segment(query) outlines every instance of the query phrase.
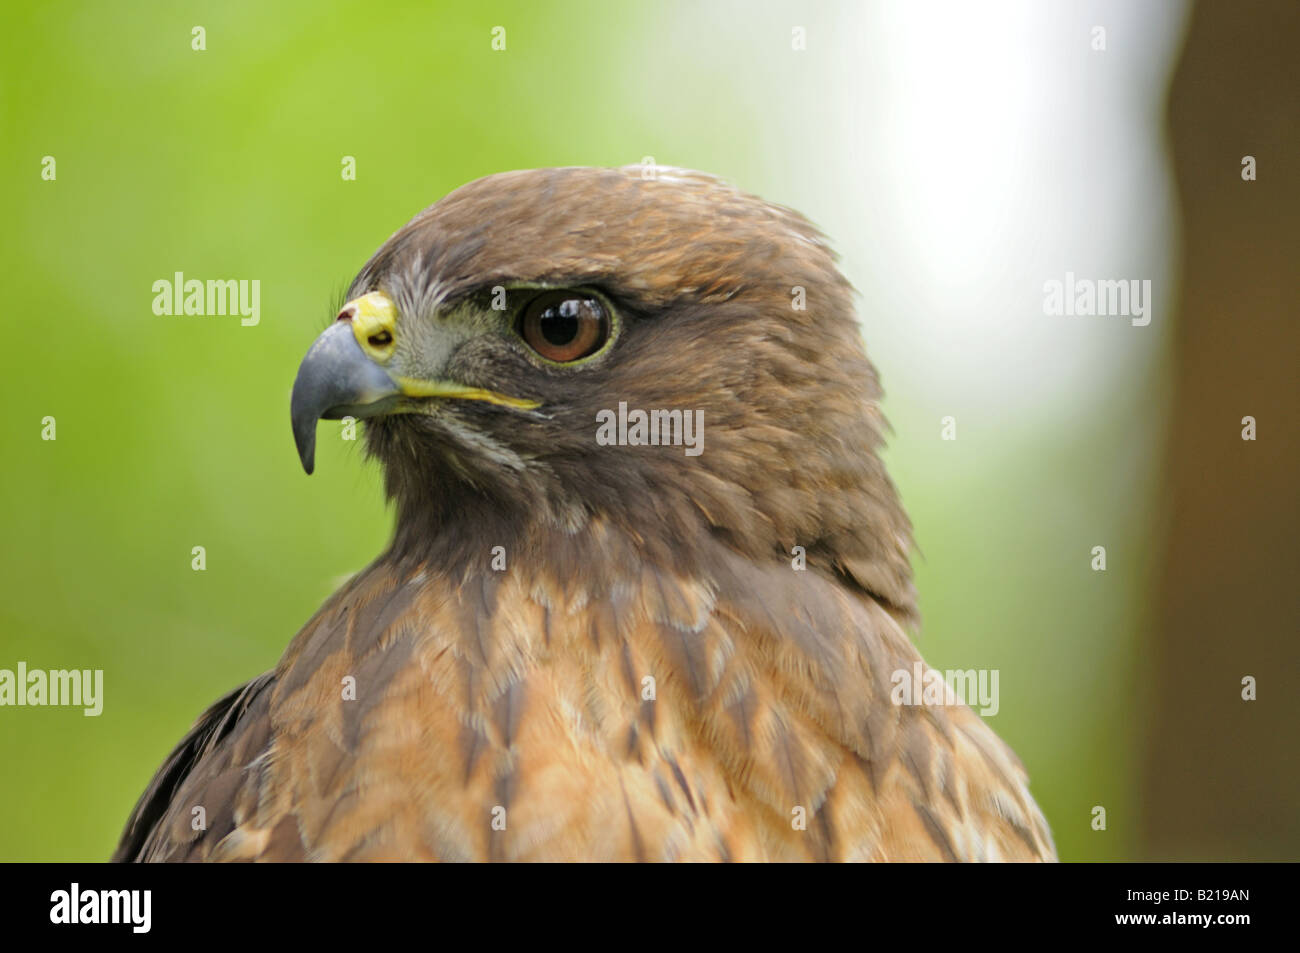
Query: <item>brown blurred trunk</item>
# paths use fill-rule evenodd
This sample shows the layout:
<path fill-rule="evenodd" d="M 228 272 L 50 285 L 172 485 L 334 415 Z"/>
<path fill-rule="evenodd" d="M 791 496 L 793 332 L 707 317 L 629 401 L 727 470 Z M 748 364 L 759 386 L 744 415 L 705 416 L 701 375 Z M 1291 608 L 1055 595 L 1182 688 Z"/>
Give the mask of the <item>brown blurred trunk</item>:
<path fill-rule="evenodd" d="M 1156 859 L 1300 859 L 1300 668 L 1296 644 L 1298 559 L 1297 358 L 1300 354 L 1300 163 L 1300 5 L 1292 0 L 1268 2 L 1208 2 L 1196 6 L 1169 102 L 1171 143 L 1183 218 L 1182 284 L 1173 333 L 1174 408 L 1166 468 L 1166 536 L 1152 611 L 1151 674 L 1155 692 L 1142 781 L 1144 857 Z M 1258 680 L 1258 701 L 1243 701 L 1241 680 L 1249 674 Z M 1242 417 L 1257 418 L 1257 441 L 1241 440 Z M 1242 181 L 1242 159 L 1256 157 L 1258 180 Z"/>

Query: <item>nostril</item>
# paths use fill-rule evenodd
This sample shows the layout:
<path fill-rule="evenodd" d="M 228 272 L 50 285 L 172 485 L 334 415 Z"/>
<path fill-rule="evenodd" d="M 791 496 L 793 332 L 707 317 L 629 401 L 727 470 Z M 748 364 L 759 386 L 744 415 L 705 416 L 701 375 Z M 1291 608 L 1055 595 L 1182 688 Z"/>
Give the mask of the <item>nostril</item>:
<path fill-rule="evenodd" d="M 337 316 L 337 320 L 342 321 L 350 321 L 354 319 L 358 313 L 355 305 L 349 305 L 341 310 Z"/>

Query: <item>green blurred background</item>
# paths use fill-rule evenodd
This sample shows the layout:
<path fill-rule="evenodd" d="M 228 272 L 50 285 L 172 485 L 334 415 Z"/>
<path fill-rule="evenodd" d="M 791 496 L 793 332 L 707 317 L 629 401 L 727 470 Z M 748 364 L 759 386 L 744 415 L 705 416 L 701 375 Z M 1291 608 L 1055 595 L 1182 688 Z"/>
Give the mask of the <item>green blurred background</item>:
<path fill-rule="evenodd" d="M 917 529 L 923 654 L 937 668 L 999 668 L 1002 709 L 990 722 L 1024 759 L 1064 860 L 1261 855 L 1295 848 L 1294 823 L 1281 841 L 1247 825 L 1243 840 L 1216 839 L 1211 817 L 1157 843 L 1150 835 L 1149 712 L 1160 703 L 1154 593 L 1165 537 L 1161 480 L 1176 399 L 1177 209 L 1161 116 L 1189 10 L 1181 4 L 1015 4 L 971 16 L 962 6 L 632 3 L 388 4 L 314 1 L 294 3 L 8 4 L 0 16 L 6 347 L 2 348 L 4 480 L 0 512 L 0 667 L 103 668 L 106 700 L 100 718 L 58 708 L 0 709 L 0 860 L 106 859 L 151 773 L 204 706 L 275 663 L 288 640 L 340 580 L 378 553 L 390 529 L 375 470 L 323 423 L 316 476 L 303 476 L 290 437 L 287 399 L 298 362 L 357 268 L 408 217 L 467 180 L 512 168 L 657 162 L 705 169 L 808 214 L 831 235 L 859 292 L 867 347 L 882 373 L 895 434 L 888 459 Z M 1156 279 L 1159 297 L 1152 326 L 1043 317 L 1041 283 L 1069 271 Z M 155 317 L 151 284 L 179 270 L 189 277 L 261 280 L 261 324 L 242 328 L 238 317 Z M 1093 24 L 1110 25 L 1109 49 L 1089 49 Z M 1089 570 L 1092 546 L 1107 546 L 1108 572 Z M 943 415 L 958 418 L 958 441 L 938 440 Z M 1107 807 L 1107 831 L 1091 829 L 1093 805 Z M 57 441 L 39 439 L 44 416 L 57 418 Z M 206 547 L 207 571 L 191 570 L 192 546 Z M 42 157 L 56 158 L 57 180 L 41 179 Z M 1224 671 L 1229 702 L 1244 663 Z M 343 156 L 356 157 L 356 181 L 341 178 Z M 205 27 L 206 50 L 191 49 L 192 27 Z M 490 46 L 496 25 L 506 27 L 506 50 Z M 792 50 L 793 27 L 804 27 L 807 49 Z"/>

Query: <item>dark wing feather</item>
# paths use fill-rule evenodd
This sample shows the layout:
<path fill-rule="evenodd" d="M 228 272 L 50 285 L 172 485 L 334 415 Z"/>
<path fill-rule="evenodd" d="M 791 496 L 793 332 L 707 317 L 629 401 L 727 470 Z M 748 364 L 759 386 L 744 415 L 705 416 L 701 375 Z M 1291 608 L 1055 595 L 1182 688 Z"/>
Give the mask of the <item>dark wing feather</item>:
<path fill-rule="evenodd" d="M 126 825 L 118 847 L 111 858 L 112 862 L 136 862 L 146 859 L 147 849 L 157 837 L 177 791 L 202 759 L 213 751 L 234 729 L 239 720 L 274 681 L 274 672 L 268 672 L 227 694 L 205 711 L 159 769 L 136 805 Z"/>

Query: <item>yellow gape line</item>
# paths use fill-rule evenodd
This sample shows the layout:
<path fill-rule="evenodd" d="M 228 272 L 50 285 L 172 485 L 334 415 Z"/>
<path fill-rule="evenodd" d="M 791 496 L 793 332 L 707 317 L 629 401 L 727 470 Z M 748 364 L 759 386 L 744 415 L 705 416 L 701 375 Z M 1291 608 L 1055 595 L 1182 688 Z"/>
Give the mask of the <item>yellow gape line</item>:
<path fill-rule="evenodd" d="M 407 377 L 398 377 L 397 381 L 404 396 L 413 398 L 426 397 L 448 397 L 477 400 L 520 409 L 533 409 L 541 405 L 539 401 L 513 397 L 496 392 L 445 381 L 428 381 Z"/>

